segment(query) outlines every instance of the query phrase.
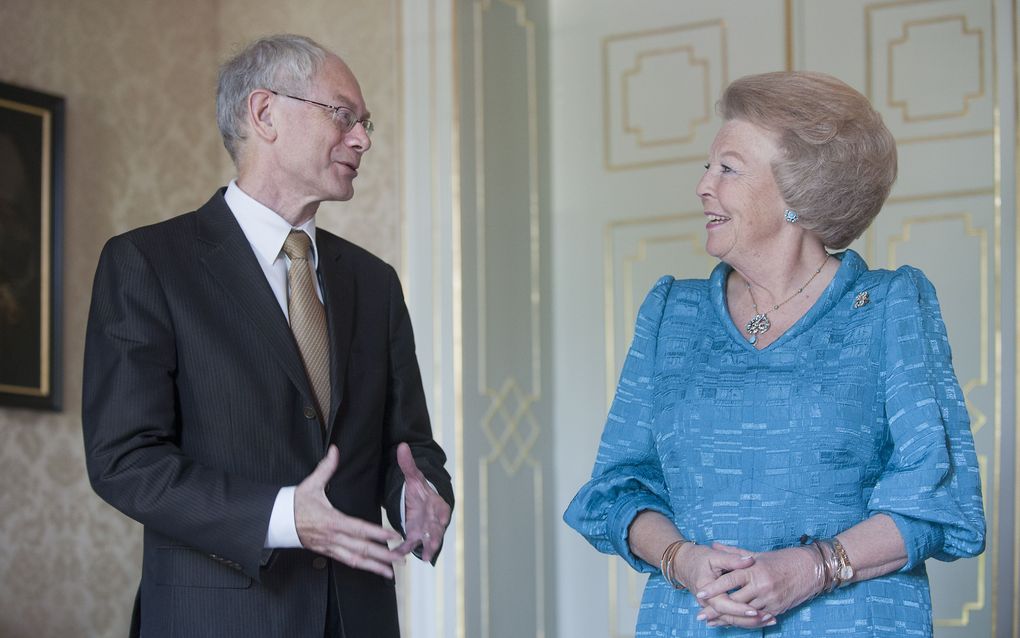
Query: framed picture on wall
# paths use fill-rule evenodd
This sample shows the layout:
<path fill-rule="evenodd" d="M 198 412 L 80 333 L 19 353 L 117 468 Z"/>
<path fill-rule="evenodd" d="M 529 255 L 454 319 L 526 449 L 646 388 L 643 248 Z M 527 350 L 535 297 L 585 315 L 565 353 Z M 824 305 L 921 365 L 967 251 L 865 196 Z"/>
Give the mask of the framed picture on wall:
<path fill-rule="evenodd" d="M 0 407 L 7 406 L 59 410 L 61 406 L 61 253 L 64 98 L 6 84 L 0 82 Z"/>

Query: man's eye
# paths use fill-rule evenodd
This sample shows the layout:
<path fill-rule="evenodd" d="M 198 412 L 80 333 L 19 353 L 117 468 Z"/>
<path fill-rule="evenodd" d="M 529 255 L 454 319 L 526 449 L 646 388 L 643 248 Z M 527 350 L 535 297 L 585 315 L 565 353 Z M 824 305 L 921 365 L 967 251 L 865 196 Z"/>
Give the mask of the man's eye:
<path fill-rule="evenodd" d="M 732 168 L 724 164 L 720 165 L 722 173 L 729 173 L 734 172 Z"/>
<path fill-rule="evenodd" d="M 337 122 L 345 129 L 349 129 L 353 127 L 355 119 L 353 113 L 345 109 L 337 109 L 335 117 Z"/>

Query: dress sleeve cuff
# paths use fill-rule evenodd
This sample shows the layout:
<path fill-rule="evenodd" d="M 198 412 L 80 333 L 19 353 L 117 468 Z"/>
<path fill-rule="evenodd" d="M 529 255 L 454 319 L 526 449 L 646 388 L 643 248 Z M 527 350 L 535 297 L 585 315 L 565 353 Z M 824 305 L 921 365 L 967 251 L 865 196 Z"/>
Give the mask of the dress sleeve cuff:
<path fill-rule="evenodd" d="M 944 542 L 944 533 L 941 525 L 923 520 L 907 517 L 897 513 L 889 512 L 879 512 L 888 516 L 894 521 L 906 547 L 907 555 L 907 562 L 899 571 L 908 573 L 921 564 L 928 558 L 934 556 L 942 550 Z"/>
<path fill-rule="evenodd" d="M 646 510 L 657 511 L 672 521 L 673 514 L 669 507 L 660 499 L 647 493 L 635 493 L 628 496 L 621 495 L 616 504 L 609 513 L 608 518 L 610 525 L 611 541 L 616 553 L 636 570 L 645 573 L 653 573 L 659 570 L 659 566 L 649 564 L 634 554 L 630 548 L 628 538 L 630 525 L 639 513 Z"/>
<path fill-rule="evenodd" d="M 301 544 L 296 528 L 294 516 L 294 498 L 295 486 L 281 488 L 276 497 L 270 520 L 265 542 L 265 548 L 300 548 Z"/>

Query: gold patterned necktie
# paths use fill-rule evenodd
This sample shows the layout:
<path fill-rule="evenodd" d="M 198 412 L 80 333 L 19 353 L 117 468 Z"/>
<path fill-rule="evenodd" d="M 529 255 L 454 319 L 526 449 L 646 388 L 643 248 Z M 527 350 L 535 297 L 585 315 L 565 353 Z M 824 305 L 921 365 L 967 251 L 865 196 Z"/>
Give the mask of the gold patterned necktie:
<path fill-rule="evenodd" d="M 288 273 L 289 297 L 288 301 L 290 324 L 317 402 L 324 426 L 331 404 L 330 365 L 328 351 L 328 336 L 323 306 L 316 293 L 314 267 L 309 260 L 310 238 L 305 232 L 292 229 L 282 249 L 291 261 Z"/>

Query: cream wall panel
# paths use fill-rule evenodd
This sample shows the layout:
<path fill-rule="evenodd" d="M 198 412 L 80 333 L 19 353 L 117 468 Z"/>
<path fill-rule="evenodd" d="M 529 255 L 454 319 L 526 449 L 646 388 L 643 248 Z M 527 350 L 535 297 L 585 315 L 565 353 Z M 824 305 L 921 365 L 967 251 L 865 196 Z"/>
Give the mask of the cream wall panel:
<path fill-rule="evenodd" d="M 464 600 L 463 630 L 467 636 L 545 636 L 554 605 L 548 605 L 547 592 L 553 571 L 545 559 L 556 518 L 549 517 L 546 474 L 551 461 L 550 391 L 542 344 L 548 343 L 549 327 L 544 315 L 543 262 L 544 161 L 539 132 L 544 123 L 541 34 L 547 9 L 542 0 L 463 0 L 456 3 L 455 23 L 461 106 L 460 137 L 464 171 L 460 173 L 463 270 L 463 434 Z"/>
<path fill-rule="evenodd" d="M 714 98 L 727 83 L 726 28 L 722 19 L 609 36 L 603 42 L 604 71 L 606 164 L 610 170 L 699 160 L 713 133 L 708 124 L 714 120 Z"/>
<path fill-rule="evenodd" d="M 939 291 L 956 367 L 971 416 L 982 467 L 989 528 L 988 550 L 978 559 L 947 564 L 929 560 L 938 636 L 992 635 L 994 611 L 991 593 L 999 550 L 994 535 L 1000 492 L 1000 458 L 995 454 L 1001 434 L 1001 361 L 997 356 L 998 276 L 1001 212 L 996 202 L 997 133 L 993 111 L 996 93 L 994 11 L 989 1 L 904 0 L 880 3 L 846 2 L 821 8 L 814 3 L 796 3 L 800 24 L 820 43 L 845 27 L 833 28 L 824 10 L 841 11 L 847 25 L 860 25 L 861 56 L 835 56 L 830 48 L 808 46 L 796 59 L 806 67 L 857 79 L 898 140 L 901 172 L 889 202 L 866 235 L 855 244 L 872 266 L 894 268 L 905 262 L 923 269 Z"/>
<path fill-rule="evenodd" d="M 926 271 L 938 289 L 977 439 L 989 518 L 989 551 L 981 559 L 944 564 L 930 561 L 938 636 L 991 636 L 998 554 L 992 541 L 998 503 L 1010 496 L 1001 490 L 1002 381 L 1000 343 L 1002 236 L 1000 133 L 995 120 L 997 87 L 996 10 L 990 0 L 904 0 L 893 2 L 792 0 L 760 12 L 760 3 L 673 3 L 669 7 L 627 8 L 627 16 L 586 3 L 583 11 L 569 2 L 554 4 L 554 87 L 554 192 L 556 334 L 557 498 L 563 507 L 588 475 L 608 403 L 631 336 L 636 305 L 659 274 L 705 277 L 713 265 L 700 245 L 704 238 L 693 188 L 701 172 L 700 158 L 685 159 L 680 149 L 696 147 L 702 134 L 710 140 L 719 122 L 702 123 L 704 78 L 712 83 L 713 61 L 704 44 L 689 40 L 700 29 L 704 38 L 720 18 L 726 42 L 727 78 L 792 66 L 832 73 L 869 95 L 899 140 L 900 176 L 887 206 L 872 229 L 854 245 L 875 268 L 910 263 Z M 643 580 L 614 558 L 598 570 L 590 549 L 569 530 L 559 537 L 560 572 L 580 575 L 558 588 L 562 618 L 573 618 L 571 627 L 561 621 L 562 636 L 630 636 Z M 592 73 L 591 40 L 600 37 L 603 71 L 603 166 L 592 163 L 592 118 L 582 108 L 594 96 L 579 84 Z M 604 355 L 601 380 L 581 361 L 594 361 L 586 351 L 597 329 L 578 320 L 602 304 Z M 602 296 L 575 285 L 592 277 L 597 231 L 602 230 Z M 603 596 L 609 605 L 605 623 L 570 611 Z M 644 90 L 654 104 L 636 108 L 628 101 Z M 584 403 L 600 382 L 606 404 Z M 671 81 L 689 84 L 685 98 L 673 96 Z M 756 31 L 738 34 L 739 25 L 756 20 Z M 658 77 L 658 86 L 640 79 Z M 594 584 L 605 573 L 606 585 Z M 727 12 L 739 7 L 739 18 Z"/>
<path fill-rule="evenodd" d="M 865 5 L 866 68 L 867 93 L 901 144 L 951 136 L 991 134 L 994 103 L 992 3 L 987 1 L 959 0 L 941 0 L 937 2 L 892 2 Z"/>
<path fill-rule="evenodd" d="M 714 108 L 725 82 L 740 75 L 785 68 L 786 54 L 784 2 L 651 2 L 625 5 L 605 1 L 560 0 L 552 3 L 553 207 L 554 368 L 556 443 L 556 509 L 561 511 L 590 472 L 606 411 L 631 334 L 637 305 L 660 274 L 704 278 L 713 267 L 703 250 L 704 221 L 694 191 L 709 145 L 720 124 Z M 578 535 L 562 526 L 557 531 L 559 627 L 561 636 L 631 636 L 644 580 L 615 559 L 600 558 Z M 593 604 L 605 613 L 590 613 Z"/>

